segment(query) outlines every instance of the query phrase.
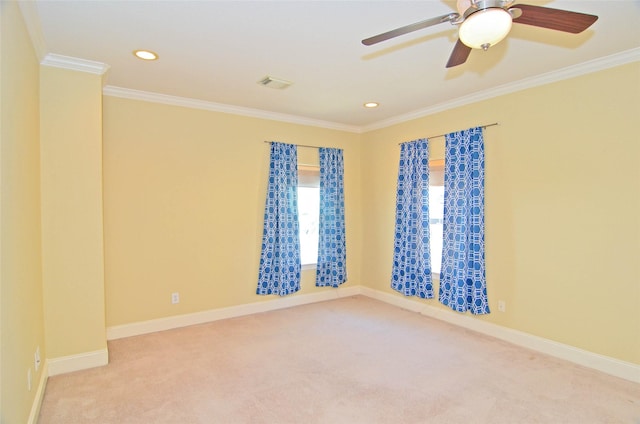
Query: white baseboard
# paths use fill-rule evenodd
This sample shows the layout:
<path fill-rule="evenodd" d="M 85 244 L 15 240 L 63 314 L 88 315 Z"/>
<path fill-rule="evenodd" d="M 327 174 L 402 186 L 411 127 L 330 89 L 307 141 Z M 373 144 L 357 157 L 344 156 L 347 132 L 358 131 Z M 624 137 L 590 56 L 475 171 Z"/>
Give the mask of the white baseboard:
<path fill-rule="evenodd" d="M 353 287 L 338 288 L 310 294 L 305 294 L 276 298 L 277 299 L 216 309 L 193 313 L 110 327 L 107 328 L 107 340 L 111 340 L 156 332 L 214 321 L 281 309 L 356 295 L 361 293 L 361 289 L 358 285 Z"/>
<path fill-rule="evenodd" d="M 62 357 L 47 359 L 48 371 L 48 376 L 53 376 L 96 367 L 106 365 L 108 364 L 108 349 L 106 348 L 100 350 Z"/>
<path fill-rule="evenodd" d="M 540 337 L 477 319 L 467 315 L 425 304 L 415 299 L 388 293 L 365 287 L 360 288 L 362 294 L 375 299 L 415 312 L 509 342 L 513 344 L 566 360 L 584 366 L 604 372 L 611 375 L 635 382 L 640 384 L 640 365 L 619 360 Z"/>
<path fill-rule="evenodd" d="M 468 315 L 428 305 L 418 300 L 361 286 L 353 286 L 315 293 L 278 298 L 272 300 L 223 308 L 111 327 L 107 328 L 107 339 L 111 340 L 161 331 L 230 318 L 248 315 L 361 294 L 401 308 L 409 310 L 487 335 L 527 348 L 635 382 L 640 383 L 640 365 L 627 362 L 588 351 L 478 319 Z"/>
<path fill-rule="evenodd" d="M 32 405 L 27 423 L 30 424 L 37 424 L 42 403 L 44 396 L 45 391 L 48 378 L 48 365 L 46 361 L 43 364 L 43 365 L 34 400 Z"/>

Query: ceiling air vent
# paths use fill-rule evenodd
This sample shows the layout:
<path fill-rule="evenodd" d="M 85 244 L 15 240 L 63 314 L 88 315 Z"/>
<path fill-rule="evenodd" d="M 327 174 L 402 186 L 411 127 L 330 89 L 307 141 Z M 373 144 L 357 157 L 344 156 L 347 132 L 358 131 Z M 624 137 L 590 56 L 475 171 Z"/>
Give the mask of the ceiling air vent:
<path fill-rule="evenodd" d="M 270 76 L 266 76 L 257 83 L 266 87 L 277 89 L 284 89 L 290 86 L 292 83 L 288 81 L 281 79 L 275 78 Z"/>

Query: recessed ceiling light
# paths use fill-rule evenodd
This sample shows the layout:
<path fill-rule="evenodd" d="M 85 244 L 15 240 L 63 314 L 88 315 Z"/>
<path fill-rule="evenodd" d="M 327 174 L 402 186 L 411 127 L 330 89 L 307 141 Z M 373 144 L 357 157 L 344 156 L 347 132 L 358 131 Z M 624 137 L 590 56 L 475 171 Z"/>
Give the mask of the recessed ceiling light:
<path fill-rule="evenodd" d="M 375 102 L 366 102 L 368 103 L 364 103 L 364 107 L 367 108 L 375 108 L 379 106 L 379 103 Z"/>
<path fill-rule="evenodd" d="M 158 59 L 158 55 L 154 52 L 147 50 L 136 50 L 132 53 L 140 59 L 150 61 L 156 60 Z"/>

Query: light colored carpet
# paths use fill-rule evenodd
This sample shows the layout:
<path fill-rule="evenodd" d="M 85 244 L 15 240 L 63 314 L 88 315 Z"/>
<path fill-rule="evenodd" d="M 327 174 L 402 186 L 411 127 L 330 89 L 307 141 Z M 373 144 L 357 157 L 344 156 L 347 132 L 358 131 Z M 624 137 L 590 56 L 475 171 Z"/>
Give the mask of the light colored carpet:
<path fill-rule="evenodd" d="M 49 378 L 40 416 L 39 424 L 108 423 L 234 424 L 287 423 L 367 423 L 640 423 L 640 385 L 525 349 L 361 296 L 352 297 L 108 342 L 111 363 L 104 367 Z"/>

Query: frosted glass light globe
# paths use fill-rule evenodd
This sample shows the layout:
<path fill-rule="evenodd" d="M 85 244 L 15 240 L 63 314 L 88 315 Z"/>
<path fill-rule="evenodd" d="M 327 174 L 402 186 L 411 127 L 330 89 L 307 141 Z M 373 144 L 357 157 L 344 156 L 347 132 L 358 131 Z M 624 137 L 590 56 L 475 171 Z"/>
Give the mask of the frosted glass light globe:
<path fill-rule="evenodd" d="M 485 49 L 496 44 L 506 37 L 510 30 L 512 25 L 512 17 L 507 11 L 501 8 L 488 8 L 474 13 L 468 16 L 461 25 L 459 31 L 459 37 L 462 42 L 469 47 L 479 49 Z"/>

